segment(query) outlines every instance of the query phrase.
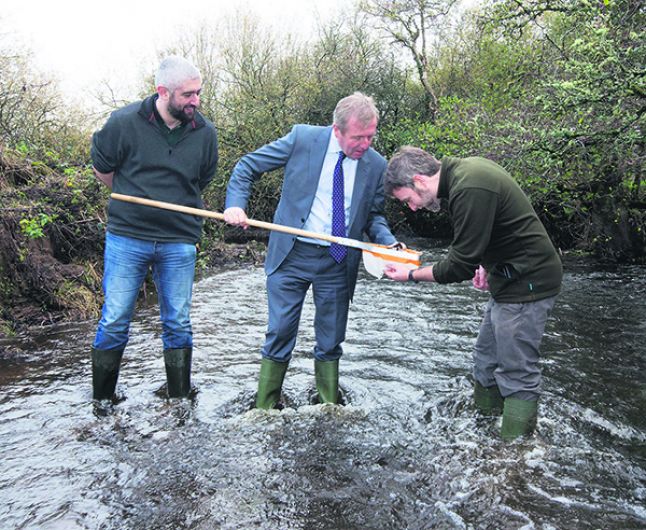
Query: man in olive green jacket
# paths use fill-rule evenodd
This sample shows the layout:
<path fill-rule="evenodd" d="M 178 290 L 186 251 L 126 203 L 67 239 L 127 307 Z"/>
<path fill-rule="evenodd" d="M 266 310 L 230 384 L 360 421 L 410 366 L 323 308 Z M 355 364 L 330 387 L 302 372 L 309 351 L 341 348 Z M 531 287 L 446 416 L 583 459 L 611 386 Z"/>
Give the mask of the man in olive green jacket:
<path fill-rule="evenodd" d="M 407 204 L 414 211 L 422 207 L 439 212 L 440 199 L 446 200 L 453 227 L 453 238 L 447 257 L 430 266 L 412 270 L 400 265 L 388 266 L 385 272 L 391 279 L 401 281 L 451 283 L 472 279 L 477 288 L 489 290 L 491 294 L 479 332 L 474 352 L 475 404 L 480 411 L 489 414 L 503 412 L 502 437 L 508 439 L 530 433 L 535 426 L 540 389 L 539 348 L 546 322 L 560 289 L 562 278 L 562 265 L 557 252 L 526 196 L 516 182 L 501 166 L 484 158 L 474 157 L 462 159 L 447 157 L 439 161 L 421 149 L 404 146 L 389 162 L 384 184 L 386 193 Z"/>

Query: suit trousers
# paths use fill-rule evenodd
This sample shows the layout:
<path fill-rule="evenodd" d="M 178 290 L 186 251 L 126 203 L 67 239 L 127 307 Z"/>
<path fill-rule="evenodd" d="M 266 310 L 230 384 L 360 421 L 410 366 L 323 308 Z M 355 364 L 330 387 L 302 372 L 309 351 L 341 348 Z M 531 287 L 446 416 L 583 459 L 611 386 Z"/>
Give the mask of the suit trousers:
<path fill-rule="evenodd" d="M 267 289 L 269 316 L 265 343 L 262 349 L 262 356 L 278 362 L 288 362 L 291 358 L 296 342 L 303 304 L 308 288 L 312 286 L 315 315 L 314 319 L 315 343 L 313 354 L 316 359 L 322 361 L 338 360 L 342 354 L 341 343 L 345 340 L 349 303 L 349 295 L 346 259 L 339 264 L 330 256 L 329 247 L 302 242 L 298 240 L 279 268 L 267 277 Z"/>

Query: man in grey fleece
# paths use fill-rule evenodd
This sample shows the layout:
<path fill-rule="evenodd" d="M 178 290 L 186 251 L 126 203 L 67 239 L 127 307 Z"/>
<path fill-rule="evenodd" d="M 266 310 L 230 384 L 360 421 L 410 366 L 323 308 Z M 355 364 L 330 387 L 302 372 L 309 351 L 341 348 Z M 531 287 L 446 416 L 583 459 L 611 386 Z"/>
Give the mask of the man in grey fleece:
<path fill-rule="evenodd" d="M 409 206 L 414 211 L 422 207 L 438 212 L 441 198 L 446 201 L 453 226 L 453 238 L 447 257 L 432 265 L 413 270 L 397 265 L 389 266 L 385 272 L 388 277 L 397 281 L 452 283 L 472 279 L 477 288 L 489 290 L 491 294 L 479 332 L 474 352 L 475 404 L 485 414 L 503 413 L 501 436 L 505 439 L 512 439 L 531 432 L 535 426 L 540 389 L 539 348 L 546 322 L 560 289 L 562 278 L 562 266 L 559 256 L 525 194 L 514 180 L 501 166 L 483 158 L 475 157 L 460 159 L 447 156 L 440 161 L 419 148 L 403 147 L 389 162 L 384 184 L 386 192 Z"/>
<path fill-rule="evenodd" d="M 109 206 L 105 246 L 103 287 L 105 300 L 92 350 L 93 396 L 96 400 L 111 399 L 114 395 L 121 359 L 128 340 L 130 323 L 139 291 L 150 268 L 158 293 L 162 328 L 162 339 L 169 397 L 185 397 L 189 395 L 192 348 L 192 331 L 189 313 L 191 305 L 197 243 L 201 236 L 202 220 L 197 217 L 111 199 Z M 155 80 L 157 90 L 154 95 L 113 112 L 104 127 L 93 135 L 91 153 L 95 174 L 103 183 L 117 193 L 202 208 L 201 194 L 214 176 L 218 159 L 216 127 L 197 111 L 202 83 L 200 72 L 184 58 L 171 55 L 161 62 Z"/>

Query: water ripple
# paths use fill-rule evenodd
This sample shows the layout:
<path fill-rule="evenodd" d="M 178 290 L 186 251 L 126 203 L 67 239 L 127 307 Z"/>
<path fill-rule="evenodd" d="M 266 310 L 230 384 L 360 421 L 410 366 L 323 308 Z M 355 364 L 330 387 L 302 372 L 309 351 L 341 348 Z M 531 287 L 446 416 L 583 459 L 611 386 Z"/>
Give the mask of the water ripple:
<path fill-rule="evenodd" d="M 127 399 L 110 408 L 95 408 L 90 401 L 90 363 L 87 345 L 94 331 L 93 321 L 51 329 L 41 335 L 17 339 L 11 348 L 20 355 L 0 361 L 0 520 L 3 528 L 74 529 L 209 529 L 216 528 L 363 529 L 438 528 L 489 529 L 642 528 L 646 527 L 646 429 L 643 375 L 646 371 L 646 281 L 643 267 L 604 271 L 580 263 L 567 266 L 564 289 L 550 321 L 543 346 L 545 385 L 536 436 L 506 444 L 499 440 L 500 418 L 479 416 L 472 405 L 471 351 L 486 296 L 468 286 L 406 285 L 368 278 L 362 271 L 351 311 L 340 375 L 348 406 L 311 405 L 308 398 L 314 387 L 312 302 L 309 295 L 303 311 L 301 333 L 283 386 L 288 407 L 282 411 L 252 410 L 267 312 L 263 270 L 255 267 L 213 275 L 196 284 L 193 307 L 195 396 L 191 401 L 165 400 L 158 394 L 165 381 L 157 308 L 144 304 L 134 321 L 118 387 Z M 424 259 L 430 263 L 446 250 L 428 248 Z"/>

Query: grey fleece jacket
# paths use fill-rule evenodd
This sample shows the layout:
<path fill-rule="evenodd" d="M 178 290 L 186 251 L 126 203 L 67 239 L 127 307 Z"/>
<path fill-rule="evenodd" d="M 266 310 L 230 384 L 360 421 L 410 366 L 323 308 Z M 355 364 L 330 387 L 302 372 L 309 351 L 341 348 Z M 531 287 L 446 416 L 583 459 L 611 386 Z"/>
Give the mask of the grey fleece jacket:
<path fill-rule="evenodd" d="M 101 173 L 114 172 L 113 192 L 198 208 L 203 206 L 201 194 L 215 175 L 218 158 L 217 132 L 215 126 L 197 112 L 194 119 L 186 124 L 182 135 L 176 145 L 170 146 L 154 114 L 154 104 L 158 96 L 154 95 L 113 112 L 102 129 L 96 132 L 92 137 L 91 155 L 94 167 Z M 108 230 L 112 233 L 151 241 L 196 243 L 201 235 L 202 221 L 200 217 L 110 199 L 108 210 Z"/>

